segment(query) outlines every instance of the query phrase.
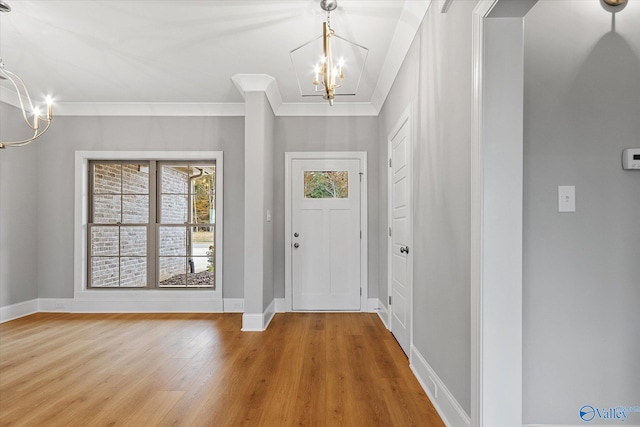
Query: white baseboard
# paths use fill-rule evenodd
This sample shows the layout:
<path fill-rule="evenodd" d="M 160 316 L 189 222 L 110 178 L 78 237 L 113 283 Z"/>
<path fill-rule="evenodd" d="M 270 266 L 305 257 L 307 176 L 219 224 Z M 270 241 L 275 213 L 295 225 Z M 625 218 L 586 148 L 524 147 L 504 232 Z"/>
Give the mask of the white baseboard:
<path fill-rule="evenodd" d="M 378 308 L 378 299 L 376 298 L 368 298 L 367 303 L 367 312 L 372 313 L 377 312 Z"/>
<path fill-rule="evenodd" d="M 269 324 L 275 315 L 276 311 L 275 309 L 276 305 L 276 303 L 275 299 L 271 301 L 271 302 L 263 314 L 264 324 L 264 329 L 262 330 L 266 330 Z"/>
<path fill-rule="evenodd" d="M 417 349 L 412 344 L 411 348 L 410 367 L 440 416 L 447 427 L 470 427 L 470 417 L 464 410 L 427 362 Z"/>
<path fill-rule="evenodd" d="M 230 312 L 242 312 L 243 299 L 230 299 L 226 301 L 208 298 L 187 298 L 175 299 L 140 298 L 132 299 L 116 298 L 84 299 L 62 298 L 39 298 L 7 306 L 0 307 L 0 323 L 39 312 L 93 313 L 222 313 L 225 304 L 233 309 L 224 310 Z M 241 308 L 236 310 L 239 303 Z"/>
<path fill-rule="evenodd" d="M 265 310 L 261 313 L 244 313 L 242 320 L 242 331 L 249 332 L 260 332 L 266 330 L 269 324 L 273 318 L 276 312 L 276 300 L 274 299 Z"/>
<path fill-rule="evenodd" d="M 282 313 L 286 312 L 285 298 L 276 298 L 275 301 L 275 312 L 278 313 Z"/>
<path fill-rule="evenodd" d="M 133 300 L 100 298 L 95 300 L 85 299 L 73 300 L 72 308 L 71 312 L 82 313 L 187 313 L 219 313 L 223 312 L 223 301 L 212 299 L 186 299 L 170 300 L 144 299 L 140 298 Z"/>
<path fill-rule="evenodd" d="M 244 298 L 223 298 L 223 312 L 228 313 L 239 313 L 244 312 Z"/>
<path fill-rule="evenodd" d="M 378 300 L 377 307 L 377 311 L 378 315 L 387 329 L 389 329 L 388 318 L 388 311 L 382 301 Z"/>
<path fill-rule="evenodd" d="M 40 298 L 6 306 L 0 307 L 0 323 L 12 320 L 39 312 L 95 313 L 133 313 L 137 312 L 144 313 L 203 313 L 244 312 L 244 298 L 227 298 L 222 300 L 212 299 L 182 299 L 174 300 L 142 299 L 128 300 L 120 298 L 109 299 L 105 298 L 95 299 L 49 298 Z M 275 299 L 264 313 L 259 315 L 260 322 L 250 321 L 252 325 L 258 325 L 259 330 L 264 330 L 276 312 L 284 312 L 284 299 Z"/>
<path fill-rule="evenodd" d="M 38 312 L 38 300 L 36 299 L 26 301 L 1 307 L 0 308 L 0 323 L 6 322 L 12 320 L 32 314 Z"/>
<path fill-rule="evenodd" d="M 73 305 L 73 299 L 67 298 L 38 298 L 38 312 L 71 312 Z"/>
<path fill-rule="evenodd" d="M 264 331 L 263 324 L 263 314 L 254 314 L 244 313 L 242 317 L 242 326 L 241 330 L 244 332 L 259 332 Z"/>
<path fill-rule="evenodd" d="M 523 424 L 522 427 L 584 427 L 587 423 L 579 425 L 569 424 Z M 607 424 L 609 425 L 597 424 L 594 426 L 601 427 L 618 427 L 622 426 L 627 427 L 640 427 L 640 424 L 632 424 L 620 423 L 616 425 Z"/>

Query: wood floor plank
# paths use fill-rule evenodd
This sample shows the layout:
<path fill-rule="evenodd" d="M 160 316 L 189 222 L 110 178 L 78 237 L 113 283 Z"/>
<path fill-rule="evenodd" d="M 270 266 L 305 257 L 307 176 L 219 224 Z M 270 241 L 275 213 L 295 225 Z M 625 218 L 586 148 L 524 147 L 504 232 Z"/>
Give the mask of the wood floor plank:
<path fill-rule="evenodd" d="M 284 316 L 278 316 L 272 322 L 275 327 L 270 333 L 272 337 L 270 341 L 274 341 L 281 350 L 282 356 L 273 370 L 275 374 L 272 380 L 264 403 L 259 425 L 270 426 L 282 426 L 293 425 L 295 418 L 295 407 L 298 397 L 298 390 L 300 382 L 300 374 L 304 358 L 305 347 L 300 344 L 304 337 L 306 323 L 300 320 L 294 320 L 290 317 Z M 279 334 L 286 337 L 286 340 L 276 340 L 275 336 Z M 282 372 L 286 372 L 290 375 L 277 375 Z"/>
<path fill-rule="evenodd" d="M 375 314 L 359 313 L 277 313 L 266 332 L 241 332 L 241 314 L 76 314 L 40 313 L 0 325 L 0 426 L 290 426 L 411 426 L 440 427 L 444 425 L 410 370 L 406 356 Z"/>

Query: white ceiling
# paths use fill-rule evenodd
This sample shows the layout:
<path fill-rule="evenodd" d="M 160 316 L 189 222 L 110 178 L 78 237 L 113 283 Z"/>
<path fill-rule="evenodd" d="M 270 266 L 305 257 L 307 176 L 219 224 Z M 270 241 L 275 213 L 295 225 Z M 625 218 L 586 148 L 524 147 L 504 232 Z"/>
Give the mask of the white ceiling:
<path fill-rule="evenodd" d="M 13 10 L 0 15 L 0 54 L 7 68 L 20 76 L 26 83 L 34 99 L 40 101 L 47 92 L 55 98 L 57 114 L 133 114 L 152 110 L 192 115 L 196 112 L 241 115 L 243 98 L 230 79 L 236 74 L 265 74 L 274 77 L 286 111 L 343 112 L 345 108 L 329 109 L 322 97 L 301 97 L 289 51 L 319 36 L 327 14 L 319 8 L 319 0 L 202 0 L 198 1 L 142 0 L 6 0 Z M 430 1 L 419 0 L 339 0 L 339 8 L 331 14 L 331 24 L 338 35 L 368 48 L 369 53 L 357 95 L 336 98 L 336 103 L 350 106 L 349 110 L 378 113 Z M 0 100 L 15 104 L 15 97 L 2 80 Z"/>

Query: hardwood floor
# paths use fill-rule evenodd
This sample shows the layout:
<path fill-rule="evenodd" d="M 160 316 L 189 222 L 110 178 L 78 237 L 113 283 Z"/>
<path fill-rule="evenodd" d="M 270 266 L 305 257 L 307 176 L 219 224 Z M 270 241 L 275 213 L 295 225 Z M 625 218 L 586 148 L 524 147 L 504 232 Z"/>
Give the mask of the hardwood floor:
<path fill-rule="evenodd" d="M 40 313 L 0 325 L 0 426 L 304 426 L 444 426 L 409 368 L 407 360 L 397 343 L 375 314 L 347 313 L 295 313 L 277 314 L 266 332 L 241 332 L 241 314 L 64 314 Z"/>

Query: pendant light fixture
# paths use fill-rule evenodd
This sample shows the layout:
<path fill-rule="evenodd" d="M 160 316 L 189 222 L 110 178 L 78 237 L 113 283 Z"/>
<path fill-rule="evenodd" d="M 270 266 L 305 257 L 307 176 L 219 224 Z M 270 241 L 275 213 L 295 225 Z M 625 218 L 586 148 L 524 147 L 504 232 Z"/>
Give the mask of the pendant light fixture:
<path fill-rule="evenodd" d="M 337 0 L 320 0 L 320 8 L 327 13 L 326 19 L 323 23 L 321 36 L 291 51 L 290 55 L 297 77 L 302 96 L 322 96 L 332 106 L 337 95 L 355 95 L 358 87 L 368 52 L 367 48 L 347 40 L 337 35 L 331 25 L 331 14 L 338 6 Z M 308 69 L 310 63 L 315 63 L 312 69 Z M 321 46 L 318 46 L 317 41 L 321 41 Z"/>
<path fill-rule="evenodd" d="M 53 119 L 52 100 L 50 96 L 46 96 L 46 114 L 42 116 L 39 109 L 34 105 L 24 82 L 20 77 L 6 68 L 2 59 L 0 57 L 0 80 L 4 80 L 10 82 L 17 95 L 18 100 L 23 118 L 27 126 L 33 131 L 33 135 L 29 138 L 15 141 L 0 141 L 0 150 L 9 147 L 20 147 L 28 144 L 45 133 L 49 128 Z M 0 0 L 0 12 L 11 12 L 11 7 L 5 2 Z M 30 114 L 33 117 L 29 119 Z"/>

